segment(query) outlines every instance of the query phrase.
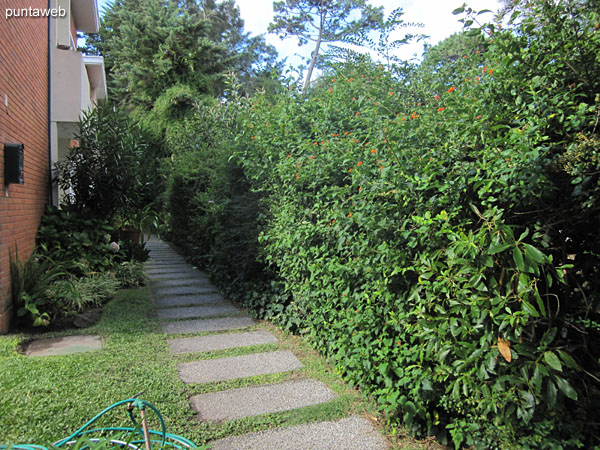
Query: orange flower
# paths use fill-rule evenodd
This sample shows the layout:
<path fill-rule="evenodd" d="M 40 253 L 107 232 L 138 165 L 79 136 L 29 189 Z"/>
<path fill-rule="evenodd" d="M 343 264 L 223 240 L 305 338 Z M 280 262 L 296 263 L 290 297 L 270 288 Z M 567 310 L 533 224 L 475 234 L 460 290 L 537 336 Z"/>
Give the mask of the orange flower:
<path fill-rule="evenodd" d="M 315 159 L 316 157 L 317 156 L 313 155 L 312 154 L 311 159 Z"/>
<path fill-rule="evenodd" d="M 384 167 L 385 166 L 381 166 L 379 170 L 380 173 L 381 171 Z"/>
<path fill-rule="evenodd" d="M 353 82 L 354 80 L 354 78 L 352 77 L 350 77 L 349 82 Z"/>
<path fill-rule="evenodd" d="M 440 97 L 439 94 L 436 94 L 434 97 L 434 98 L 436 101 L 439 100 Z"/>
<path fill-rule="evenodd" d="M 483 69 L 483 73 L 486 73 L 488 68 L 486 65 Z"/>
<path fill-rule="evenodd" d="M 357 166 L 361 166 L 363 163 L 364 162 L 360 161 L 357 163 Z"/>
<path fill-rule="evenodd" d="M 336 219 L 333 219 L 330 224 L 331 225 L 333 225 L 336 221 Z"/>
<path fill-rule="evenodd" d="M 266 123 L 266 127 L 269 127 L 270 124 L 268 123 Z"/>
<path fill-rule="evenodd" d="M 337 137 L 340 135 L 336 133 L 331 136 L 333 137 Z"/>
<path fill-rule="evenodd" d="M 356 115 L 357 116 L 360 114 L 357 110 Z"/>
<path fill-rule="evenodd" d="M 299 175 L 297 172 L 295 178 L 298 179 L 299 179 Z"/>
<path fill-rule="evenodd" d="M 318 145 L 318 142 L 313 142 L 314 147 L 315 146 Z"/>
<path fill-rule="evenodd" d="M 371 153 L 375 153 L 376 151 L 376 149 L 373 149 L 369 152 Z"/>
<path fill-rule="evenodd" d="M 492 74 L 492 73 L 494 70 L 495 69 L 490 68 L 488 72 L 488 74 Z"/>
<path fill-rule="evenodd" d="M 415 113 L 417 112 L 413 112 L 411 115 L 411 119 L 416 119 L 420 116 L 419 115 Z"/>
<path fill-rule="evenodd" d="M 332 94 L 333 90 L 330 86 L 329 91 L 330 94 L 331 92 Z"/>
<path fill-rule="evenodd" d="M 352 216 L 352 212 L 350 212 L 347 216 L 347 218 L 350 218 Z"/>
<path fill-rule="evenodd" d="M 291 154 L 287 154 L 286 158 L 290 158 L 291 156 Z"/>
<path fill-rule="evenodd" d="M 482 116 L 483 115 L 478 115 L 475 119 L 475 120 L 479 120 Z"/>
<path fill-rule="evenodd" d="M 437 109 L 437 112 L 440 112 L 444 110 L 446 108 L 443 107 L 441 107 Z"/>
<path fill-rule="evenodd" d="M 397 345 L 400 346 L 401 346 L 401 341 L 397 341 Z"/>
<path fill-rule="evenodd" d="M 257 139 L 257 137 L 256 136 L 252 136 L 251 139 Z"/>
<path fill-rule="evenodd" d="M 337 80 L 334 78 L 333 77 L 332 82 L 335 82 Z"/>
<path fill-rule="evenodd" d="M 453 85 L 452 87 L 448 89 L 448 93 L 449 93 L 455 90 L 456 89 Z"/>
<path fill-rule="evenodd" d="M 391 90 L 389 93 L 390 96 L 393 96 L 394 94 L 393 90 L 392 92 Z"/>
<path fill-rule="evenodd" d="M 353 169 L 351 168 L 350 167 L 349 172 L 352 172 Z"/>
<path fill-rule="evenodd" d="M 422 104 L 423 103 L 419 102 L 418 101 L 417 106 L 421 106 Z"/>
<path fill-rule="evenodd" d="M 480 77 L 476 77 L 475 80 L 478 81 L 480 80 Z"/>
<path fill-rule="evenodd" d="M 361 192 L 362 191 L 362 187 L 359 187 L 358 191 Z"/>

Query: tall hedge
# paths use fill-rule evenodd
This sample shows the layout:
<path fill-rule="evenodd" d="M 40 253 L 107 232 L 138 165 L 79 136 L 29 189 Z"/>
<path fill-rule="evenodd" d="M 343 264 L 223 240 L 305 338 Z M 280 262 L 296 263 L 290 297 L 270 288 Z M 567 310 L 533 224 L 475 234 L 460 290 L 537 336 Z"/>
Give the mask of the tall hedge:
<path fill-rule="evenodd" d="M 186 211 L 197 228 L 186 234 L 189 248 L 200 250 L 206 262 L 245 241 L 245 258 L 219 259 L 229 274 L 246 274 L 238 280 L 229 276 L 228 289 L 266 316 L 297 332 L 307 335 L 316 348 L 328 356 L 348 381 L 375 398 L 392 422 L 401 422 L 416 434 L 434 434 L 443 442 L 487 448 L 565 448 L 591 445 L 599 441 L 600 359 L 600 240 L 595 229 L 599 208 L 600 167 L 598 149 L 600 35 L 598 10 L 592 2 L 558 2 L 535 0 L 507 27 L 492 25 L 457 36 L 428 51 L 422 64 L 400 80 L 376 64 L 347 64 L 329 72 L 307 98 L 290 94 L 269 100 L 260 96 L 231 105 L 234 126 L 206 147 L 224 164 L 236 160 L 244 172 L 212 171 L 205 162 L 182 164 L 198 176 L 175 180 L 178 200 L 206 206 Z M 190 179 L 197 183 L 210 174 L 216 175 L 201 191 L 183 190 Z M 233 203 L 246 212 L 232 223 Z M 258 261 L 253 270 L 247 270 L 250 259 Z M 246 187 L 235 192 L 235 179 Z M 239 202 L 244 194 L 254 202 Z"/>

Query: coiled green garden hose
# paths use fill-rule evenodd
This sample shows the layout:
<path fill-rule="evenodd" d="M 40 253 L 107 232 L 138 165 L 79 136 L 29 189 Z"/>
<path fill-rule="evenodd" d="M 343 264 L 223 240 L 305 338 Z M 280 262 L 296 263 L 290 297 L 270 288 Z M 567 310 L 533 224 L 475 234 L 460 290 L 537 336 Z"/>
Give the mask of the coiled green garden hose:
<path fill-rule="evenodd" d="M 88 442 L 101 442 L 103 438 L 113 444 L 113 448 L 128 448 L 132 450 L 153 450 L 164 449 L 183 450 L 198 448 L 193 442 L 183 437 L 166 432 L 166 427 L 162 416 L 157 408 L 149 402 L 134 397 L 116 402 L 99 413 L 71 435 L 54 443 L 51 448 L 60 449 L 80 442 L 82 438 L 86 438 Z M 111 410 L 124 404 L 128 405 L 128 415 L 134 427 L 112 427 L 88 429 L 94 423 Z M 34 444 L 19 444 L 10 446 L 0 445 L 0 450 L 50 450 L 46 447 Z M 146 409 L 152 410 L 156 415 L 160 424 L 160 431 L 148 429 L 146 424 L 145 413 Z M 139 410 L 142 418 L 141 423 L 136 420 L 133 413 L 134 409 Z M 115 434 L 127 436 L 126 440 L 115 438 Z M 82 446 L 78 446 L 79 450 L 88 449 L 89 445 L 85 444 Z M 135 437 L 139 435 L 141 439 Z"/>

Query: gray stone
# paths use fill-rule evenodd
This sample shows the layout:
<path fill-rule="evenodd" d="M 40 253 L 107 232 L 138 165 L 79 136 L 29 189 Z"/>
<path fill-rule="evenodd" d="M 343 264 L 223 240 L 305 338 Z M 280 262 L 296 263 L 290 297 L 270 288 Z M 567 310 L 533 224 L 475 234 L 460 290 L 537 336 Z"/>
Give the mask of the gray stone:
<path fill-rule="evenodd" d="M 144 266 L 145 268 L 150 270 L 167 269 L 193 268 L 194 266 L 186 262 L 180 262 L 182 261 L 168 263 L 153 261 L 148 261 Z"/>
<path fill-rule="evenodd" d="M 48 356 L 61 355 L 98 350 L 102 348 L 102 341 L 100 336 L 94 335 L 71 336 L 33 340 L 27 347 L 25 354 L 29 356 Z"/>
<path fill-rule="evenodd" d="M 384 450 L 390 447 L 368 420 L 358 417 L 349 417 L 337 421 L 312 423 L 304 424 L 286 428 L 273 429 L 225 438 L 210 443 L 212 450 Z"/>
<path fill-rule="evenodd" d="M 264 330 L 241 333 L 233 333 L 195 337 L 172 339 L 168 341 L 172 353 L 179 354 L 185 353 L 204 352 L 227 349 L 231 348 L 251 346 L 278 342 L 278 339 L 270 333 Z"/>
<path fill-rule="evenodd" d="M 179 369 L 180 379 L 185 383 L 203 383 L 236 379 L 260 375 L 291 371 L 303 367 L 302 363 L 296 358 L 294 354 L 288 351 L 276 351 L 231 357 L 198 361 L 179 364 Z"/>
<path fill-rule="evenodd" d="M 195 269 L 191 266 L 183 266 L 179 267 L 169 266 L 171 267 L 165 266 L 147 269 L 145 270 L 149 274 L 171 274 L 184 273 L 199 274 L 203 274 L 199 270 Z"/>
<path fill-rule="evenodd" d="M 205 317 L 227 315 L 235 315 L 243 312 L 231 304 L 216 304 L 218 305 L 204 306 L 199 306 L 163 309 L 158 311 L 158 317 L 161 319 L 180 319 Z"/>
<path fill-rule="evenodd" d="M 198 414 L 202 421 L 216 422 L 285 411 L 328 402 L 338 396 L 324 384 L 313 380 L 300 380 L 267 385 L 249 387 L 198 395 L 191 397 L 191 406 Z"/>
<path fill-rule="evenodd" d="M 212 304 L 225 302 L 224 297 L 218 293 L 212 293 L 208 294 L 179 296 L 174 295 L 168 296 L 155 296 L 154 303 L 158 308 L 171 307 Z"/>
<path fill-rule="evenodd" d="M 179 287 L 153 288 L 153 293 L 158 296 L 171 295 L 188 295 L 210 293 L 215 293 L 219 291 L 213 286 L 181 286 Z"/>
<path fill-rule="evenodd" d="M 238 329 L 253 326 L 254 322 L 250 317 L 240 316 L 242 317 L 232 317 L 209 319 L 204 319 L 190 320 L 175 322 L 170 322 L 162 323 L 162 329 L 165 334 L 183 334 L 192 333 L 209 332 Z"/>
<path fill-rule="evenodd" d="M 200 275 L 200 279 L 198 274 L 194 273 L 187 273 L 178 273 L 148 274 L 151 281 L 156 282 L 171 280 L 195 280 L 199 279 L 203 280 L 204 279 L 202 275 Z M 208 280 L 208 278 L 205 279 Z"/>
<path fill-rule="evenodd" d="M 172 287 L 187 286 L 213 287 L 214 287 L 208 279 L 198 278 L 185 278 L 183 279 L 155 280 L 152 280 L 151 283 L 152 288 Z"/>
<path fill-rule="evenodd" d="M 154 260 L 146 264 L 145 267 L 149 270 L 179 269 L 190 268 L 195 267 L 190 264 L 186 262 L 182 259 L 176 260 Z"/>

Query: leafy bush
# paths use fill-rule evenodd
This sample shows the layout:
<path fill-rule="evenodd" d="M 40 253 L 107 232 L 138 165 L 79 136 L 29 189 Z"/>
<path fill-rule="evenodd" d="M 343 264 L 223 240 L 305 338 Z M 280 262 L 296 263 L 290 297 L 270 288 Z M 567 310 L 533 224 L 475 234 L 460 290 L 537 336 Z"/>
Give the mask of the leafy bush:
<path fill-rule="evenodd" d="M 519 6 L 506 30 L 495 24 L 455 36 L 426 53 L 423 63 L 398 80 L 380 66 L 364 63 L 343 65 L 328 72 L 307 98 L 295 94 L 238 101 L 224 117 L 208 117 L 225 125 L 205 143 L 193 139 L 194 130 L 207 126 L 199 121 L 184 123 L 190 145 L 176 158 L 171 200 L 172 234 L 201 262 L 226 266 L 233 295 L 295 332 L 307 334 L 316 348 L 330 357 L 347 380 L 375 398 L 392 422 L 401 421 L 414 433 L 436 435 L 442 442 L 486 448 L 553 448 L 589 446 L 598 441 L 600 386 L 600 238 L 589 224 L 597 222 L 600 173 L 597 145 L 600 104 L 597 74 L 600 60 L 599 15 L 591 2 L 557 2 L 538 0 Z M 245 255 L 225 258 L 222 252 L 244 242 Z M 244 171 L 236 176 L 226 163 L 235 159 Z M 234 216 L 236 203 L 245 214 Z"/>
<path fill-rule="evenodd" d="M 59 209 L 48 205 L 42 218 L 36 239 L 38 252 L 57 262 L 63 263 L 71 273 L 81 276 L 89 271 L 98 272 L 110 270 L 114 265 L 115 254 L 110 250 L 111 235 L 115 230 L 106 220 L 97 218 L 86 218 L 76 211 L 68 208 Z"/>
<path fill-rule="evenodd" d="M 132 260 L 123 262 L 116 267 L 115 274 L 116 279 L 119 281 L 121 288 L 127 288 L 143 286 L 147 283 L 147 277 L 144 269 L 144 265 L 136 261 Z"/>
<path fill-rule="evenodd" d="M 137 124 L 133 123 L 124 112 L 105 103 L 84 114 L 79 123 L 78 146 L 71 149 L 65 160 L 56 164 L 58 175 L 58 182 L 66 194 L 62 201 L 86 218 L 106 220 L 113 224 L 117 218 L 139 228 L 140 223 L 130 223 L 146 206 L 152 203 L 162 190 L 160 179 L 157 175 L 157 169 L 160 161 L 156 152 L 157 146 L 151 145 L 152 141 Z"/>
<path fill-rule="evenodd" d="M 51 260 L 45 257 L 34 253 L 24 262 L 20 261 L 17 254 L 14 259 L 10 259 L 12 303 L 17 307 L 16 313 L 19 318 L 23 318 L 28 317 L 33 326 L 46 326 L 50 323 L 51 317 L 48 311 L 48 307 L 51 302 L 46 293 L 48 288 L 52 282 L 62 275 L 60 268 L 55 266 Z"/>
<path fill-rule="evenodd" d="M 48 309 L 48 313 L 52 320 L 68 317 L 81 312 L 88 308 L 101 306 L 113 297 L 120 285 L 119 280 L 109 274 L 96 273 L 92 273 L 80 278 L 71 278 L 58 280 L 49 286 L 46 291 Z"/>

